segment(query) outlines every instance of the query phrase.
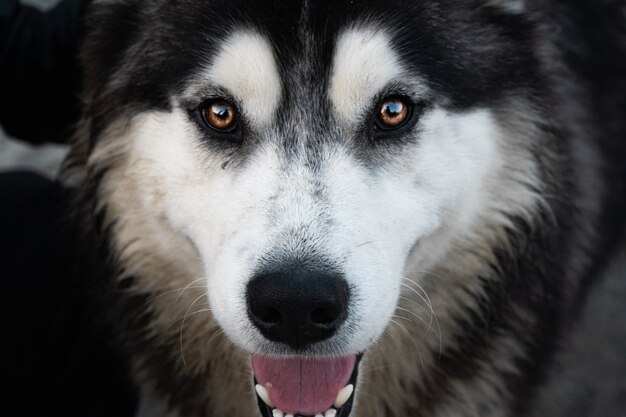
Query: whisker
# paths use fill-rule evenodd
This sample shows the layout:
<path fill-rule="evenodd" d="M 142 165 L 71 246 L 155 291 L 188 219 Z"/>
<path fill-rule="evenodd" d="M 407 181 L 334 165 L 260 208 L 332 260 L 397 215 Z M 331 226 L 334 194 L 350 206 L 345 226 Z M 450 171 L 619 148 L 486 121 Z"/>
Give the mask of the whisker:
<path fill-rule="evenodd" d="M 169 294 L 176 292 L 181 292 L 190 289 L 202 288 L 206 289 L 206 286 L 200 285 L 198 286 L 193 286 L 169 290 L 158 294 L 148 299 L 148 303 L 149 303 L 157 299 Z"/>
<path fill-rule="evenodd" d="M 198 279 L 190 282 L 188 285 L 183 288 L 177 297 L 175 301 L 177 303 L 185 290 L 189 289 L 191 286 L 192 285 L 197 282 L 204 279 L 203 277 L 202 277 Z"/>
<path fill-rule="evenodd" d="M 425 369 L 425 364 L 424 366 L 423 358 L 420 352 L 420 349 L 413 336 L 406 328 L 399 323 L 392 319 L 390 321 L 395 324 L 407 334 L 410 340 L 414 346 L 418 355 L 418 357 L 422 366 L 422 369 Z"/>
<path fill-rule="evenodd" d="M 428 326 L 428 328 L 424 337 L 425 338 L 431 330 L 432 328 L 433 319 L 433 315 L 431 313 L 430 318 L 430 322 L 428 322 L 420 316 L 414 312 L 410 310 L 401 307 L 397 307 L 397 311 L 398 310 L 404 311 L 414 316 L 420 321 L 427 326 Z M 437 334 L 438 333 L 434 330 L 433 329 L 433 333 Z"/>
<path fill-rule="evenodd" d="M 404 277 L 403 280 L 405 280 L 415 285 L 423 294 L 419 293 L 416 289 L 412 287 L 405 282 L 402 282 L 402 285 L 411 290 L 417 295 L 431 308 L 432 308 L 432 304 L 430 299 L 428 295 L 424 289 L 416 282 L 408 278 Z"/>
<path fill-rule="evenodd" d="M 184 355 L 183 344 L 183 337 L 184 327 L 185 321 L 189 314 L 189 312 L 195 303 L 208 294 L 204 293 L 198 297 L 191 303 L 186 312 L 183 318 L 181 325 L 180 333 L 179 338 L 179 343 L 183 365 L 187 366 L 186 365 L 186 363 Z"/>
<path fill-rule="evenodd" d="M 432 305 L 430 298 L 424 288 L 415 281 L 405 276 L 403 279 L 415 285 L 423 294 L 422 295 L 414 288 L 404 282 L 400 283 L 404 286 L 413 292 L 422 300 L 427 304 L 430 309 L 431 317 L 434 321 L 437 327 L 437 331 L 436 333 L 439 337 L 439 355 L 441 358 L 442 350 L 442 336 L 441 329 L 438 318 L 436 314 Z M 442 277 L 434 273 L 430 272 L 431 274 L 437 276 L 441 278 Z M 428 272 L 430 271 L 422 271 L 424 272 Z"/>
<path fill-rule="evenodd" d="M 396 325 L 402 330 L 406 333 L 409 339 L 414 345 L 415 349 L 419 349 L 418 345 L 414 339 L 413 335 L 401 324 L 392 318 L 390 321 L 390 322 L 395 324 Z"/>
<path fill-rule="evenodd" d="M 192 281 L 184 287 L 182 288 L 173 289 L 163 292 L 160 293 L 149 299 L 148 302 L 151 302 L 156 299 L 171 293 L 179 291 L 181 292 L 181 294 L 188 289 L 193 288 L 206 288 L 205 286 L 201 285 L 197 286 L 193 286 L 193 284 L 198 283 L 196 282 L 201 281 L 205 278 L 202 277 Z M 177 302 L 178 300 L 178 296 L 176 300 Z"/>
<path fill-rule="evenodd" d="M 399 298 L 412 303 L 422 310 L 430 313 L 432 312 L 431 309 L 429 309 L 425 307 L 417 301 L 405 296 L 400 295 Z"/>
<path fill-rule="evenodd" d="M 354 249 L 364 246 L 375 243 L 380 242 L 382 241 L 375 240 L 371 240 L 373 241 L 369 241 L 359 244 L 353 248 L 356 248 Z"/>

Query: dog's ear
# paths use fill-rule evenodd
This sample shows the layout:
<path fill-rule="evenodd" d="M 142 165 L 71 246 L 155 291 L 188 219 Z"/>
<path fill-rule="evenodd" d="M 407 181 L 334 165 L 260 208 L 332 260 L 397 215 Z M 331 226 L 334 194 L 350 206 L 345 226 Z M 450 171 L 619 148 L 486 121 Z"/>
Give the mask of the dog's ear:
<path fill-rule="evenodd" d="M 526 11 L 527 1 L 525 0 L 483 0 L 483 3 L 488 6 L 495 7 L 505 12 L 517 14 L 521 14 Z"/>

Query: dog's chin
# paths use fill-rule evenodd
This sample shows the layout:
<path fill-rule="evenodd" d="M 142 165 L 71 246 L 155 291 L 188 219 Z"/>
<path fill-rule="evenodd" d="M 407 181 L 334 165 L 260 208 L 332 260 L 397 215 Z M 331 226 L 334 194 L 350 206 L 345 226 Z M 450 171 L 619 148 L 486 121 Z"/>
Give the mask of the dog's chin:
<path fill-rule="evenodd" d="M 346 417 L 350 415 L 356 390 L 358 370 L 363 354 L 340 357 L 315 357 L 307 356 L 285 357 L 270 357 L 253 354 L 251 359 L 254 378 L 254 383 L 261 415 L 267 417 Z"/>

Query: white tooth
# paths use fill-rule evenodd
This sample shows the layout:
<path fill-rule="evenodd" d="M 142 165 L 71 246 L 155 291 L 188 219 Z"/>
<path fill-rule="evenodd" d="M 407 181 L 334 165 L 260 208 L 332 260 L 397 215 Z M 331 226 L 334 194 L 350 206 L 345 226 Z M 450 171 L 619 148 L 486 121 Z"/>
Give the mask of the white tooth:
<path fill-rule="evenodd" d="M 274 407 L 274 404 L 271 402 L 267 389 L 263 386 L 259 384 L 258 383 L 255 387 L 256 391 L 258 395 L 262 400 L 264 402 L 270 407 Z"/>
<path fill-rule="evenodd" d="M 354 390 L 354 387 L 351 383 L 340 390 L 333 405 L 337 408 L 339 408 L 343 406 L 348 400 L 352 394 Z"/>
<path fill-rule="evenodd" d="M 294 415 L 292 414 L 287 414 L 283 417 L 294 417 Z"/>
<path fill-rule="evenodd" d="M 325 417 L 321 414 L 316 414 L 315 417 Z"/>
<path fill-rule="evenodd" d="M 273 413 L 273 417 L 284 417 L 284 413 L 281 411 L 277 409 L 275 409 L 271 412 Z"/>
<path fill-rule="evenodd" d="M 324 417 L 336 417 L 336 415 L 337 411 L 333 408 L 331 408 L 324 413 Z"/>

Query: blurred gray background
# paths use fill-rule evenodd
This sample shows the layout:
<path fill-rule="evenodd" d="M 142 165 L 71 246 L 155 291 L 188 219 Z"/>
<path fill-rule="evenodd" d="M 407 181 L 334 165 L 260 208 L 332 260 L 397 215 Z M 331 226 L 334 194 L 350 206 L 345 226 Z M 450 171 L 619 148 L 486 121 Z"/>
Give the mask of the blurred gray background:
<path fill-rule="evenodd" d="M 44 145 L 35 147 L 17 141 L 7 136 L 4 131 L 0 130 L 0 172 L 9 170 L 22 169 L 32 170 L 51 178 L 57 174 L 59 166 L 67 150 L 66 146 L 56 145 Z"/>
<path fill-rule="evenodd" d="M 49 177 L 55 176 L 58 171 L 58 168 L 66 152 L 66 147 L 59 145 L 46 145 L 34 147 L 15 140 L 11 138 L 2 130 L 0 125 L 0 172 L 8 170 L 21 169 L 29 169 L 40 173 Z M 22 0 L 22 3 L 35 5 L 43 9 L 51 8 L 60 0 Z"/>

